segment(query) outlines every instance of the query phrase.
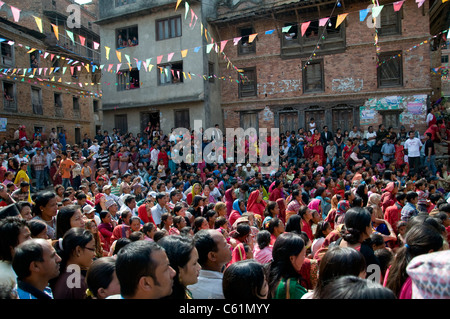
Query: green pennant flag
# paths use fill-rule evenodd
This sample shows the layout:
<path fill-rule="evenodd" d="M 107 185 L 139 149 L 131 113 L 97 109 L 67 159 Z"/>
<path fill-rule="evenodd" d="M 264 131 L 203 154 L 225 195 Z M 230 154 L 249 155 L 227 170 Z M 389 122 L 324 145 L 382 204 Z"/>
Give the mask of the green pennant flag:
<path fill-rule="evenodd" d="M 72 41 L 72 44 L 74 44 L 74 39 L 73 32 L 72 32 L 68 30 L 66 30 L 67 35 L 69 36 Z"/>

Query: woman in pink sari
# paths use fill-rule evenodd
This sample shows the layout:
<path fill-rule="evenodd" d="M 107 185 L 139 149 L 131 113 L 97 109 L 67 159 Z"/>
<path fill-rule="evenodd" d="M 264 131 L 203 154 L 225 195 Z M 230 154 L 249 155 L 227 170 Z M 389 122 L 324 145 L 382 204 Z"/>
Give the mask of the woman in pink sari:
<path fill-rule="evenodd" d="M 119 169 L 119 159 L 117 155 L 118 151 L 117 150 L 117 146 L 115 145 L 113 145 L 110 150 L 110 171 L 113 172 Z"/>
<path fill-rule="evenodd" d="M 256 190 L 251 193 L 250 194 L 247 203 L 247 211 L 261 216 L 262 218 L 264 215 L 264 211 L 266 206 L 266 202 L 263 200 L 263 196 L 261 192 L 258 190 Z"/>
<path fill-rule="evenodd" d="M 225 193 L 225 203 L 227 207 L 227 217 L 229 217 L 233 209 L 233 203 L 236 198 L 236 195 L 233 188 L 229 188 Z"/>
<path fill-rule="evenodd" d="M 119 161 L 119 170 L 122 176 L 123 176 L 128 168 L 129 157 L 129 153 L 126 148 L 127 147 L 122 146 L 120 152 L 118 153 Z"/>

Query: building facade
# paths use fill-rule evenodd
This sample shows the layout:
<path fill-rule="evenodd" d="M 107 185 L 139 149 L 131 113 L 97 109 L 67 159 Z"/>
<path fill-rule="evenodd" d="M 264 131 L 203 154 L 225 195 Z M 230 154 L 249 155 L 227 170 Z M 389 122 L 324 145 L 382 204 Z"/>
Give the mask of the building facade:
<path fill-rule="evenodd" d="M 67 0 L 56 1 L 48 0 L 36 1 L 27 1 L 27 7 L 23 7 L 23 2 L 10 0 L 8 4 L 22 9 L 21 19 L 16 23 L 6 11 L 2 11 L 0 17 L 0 37 L 6 40 L 1 42 L 0 79 L 3 93 L 2 106 L 0 110 L 0 117 L 7 119 L 6 131 L 0 132 L 0 136 L 10 142 L 19 125 L 25 125 L 28 139 L 32 139 L 34 133 L 38 130 L 42 135 L 42 139 L 46 139 L 53 128 L 58 131 L 65 130 L 68 144 L 80 143 L 84 134 L 93 137 L 97 128 L 101 128 L 101 108 L 100 71 L 92 67 L 100 62 L 100 51 L 93 49 L 93 42 L 100 42 L 97 28 L 93 22 L 96 18 L 96 0 L 89 6 L 80 8 L 81 24 L 72 28 L 68 27 L 69 13 L 65 9 L 74 2 Z M 43 32 L 39 32 L 33 15 L 42 19 Z M 68 36 L 66 30 L 73 32 L 73 42 Z M 58 39 L 55 33 L 52 24 L 58 26 Z M 79 35 L 86 40 L 80 44 Z"/>
<path fill-rule="evenodd" d="M 428 0 L 419 8 L 414 1 L 405 1 L 397 12 L 390 1 L 379 1 L 384 6 L 377 20 L 372 20 L 371 8 L 359 1 L 340 1 L 340 8 L 332 1 L 277 1 L 271 0 L 249 1 L 223 1 L 218 7 L 216 15 L 208 21 L 217 28 L 220 40 L 241 38 L 236 45 L 227 45 L 224 52 L 243 72 L 247 79 L 238 83 L 226 82 L 222 84 L 222 104 L 225 127 L 262 128 L 279 127 L 281 132 L 307 128 L 312 117 L 320 131 L 326 124 L 333 132 L 339 128 L 344 132 L 356 125 L 364 131 L 371 125 L 377 130 L 379 123 L 398 131 L 402 125 L 408 130 L 413 127 L 424 132 L 427 109 L 431 102 L 432 88 L 430 69 L 430 37 L 429 4 Z M 238 76 L 221 63 L 221 75 L 239 80 Z M 360 21 L 360 10 L 369 9 L 367 19 Z M 345 21 L 338 25 L 337 16 L 346 13 Z M 257 37 L 249 44 L 249 34 Z"/>
<path fill-rule="evenodd" d="M 159 0 L 150 2 L 142 0 L 128 1 L 114 1 L 100 0 L 99 5 L 100 10 L 98 23 L 102 42 L 102 50 L 109 47 L 109 57 L 104 50 L 101 57 L 103 68 L 102 78 L 103 86 L 103 96 L 102 100 L 105 129 L 111 130 L 115 128 L 121 131 L 136 134 L 143 131 L 149 122 L 154 126 L 158 124 L 166 135 L 175 127 L 194 128 L 194 120 L 202 120 L 202 127 L 210 127 L 216 124 L 222 125 L 222 114 L 220 104 L 220 85 L 216 79 L 206 77 L 218 70 L 218 55 L 205 53 L 206 40 L 201 31 L 201 25 L 208 26 L 202 5 L 198 2 L 192 2 L 190 8 L 197 18 L 194 22 L 185 18 L 184 7 L 174 11 L 177 1 Z"/>

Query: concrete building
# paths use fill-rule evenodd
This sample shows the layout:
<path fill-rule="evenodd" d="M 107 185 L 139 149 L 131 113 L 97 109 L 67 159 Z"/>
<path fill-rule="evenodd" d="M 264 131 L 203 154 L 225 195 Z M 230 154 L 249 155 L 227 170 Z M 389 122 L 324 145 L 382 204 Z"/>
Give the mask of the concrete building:
<path fill-rule="evenodd" d="M 102 105 L 105 129 L 110 131 L 115 128 L 136 134 L 143 131 L 150 121 L 154 125 L 159 124 L 164 133 L 168 134 L 173 127 L 194 128 L 194 120 L 202 120 L 203 126 L 207 128 L 219 124 L 222 128 L 222 113 L 220 103 L 220 85 L 214 77 L 208 79 L 207 76 L 218 72 L 218 54 L 206 53 L 205 46 L 207 42 L 201 31 L 201 25 L 208 28 L 206 17 L 211 6 L 204 6 L 198 1 L 190 1 L 190 8 L 197 18 L 192 22 L 189 16 L 186 20 L 184 6 L 174 11 L 177 0 L 163 0 L 147 1 L 143 0 L 125 1 L 115 0 L 112 5 L 110 0 L 99 0 L 99 18 L 96 22 L 100 27 L 100 36 L 102 40 L 102 50 L 101 63 L 103 67 L 102 79 L 103 85 Z M 128 40 L 134 40 L 139 44 L 128 45 Z M 105 47 L 110 48 L 109 57 L 106 56 Z M 182 52 L 187 53 L 183 58 Z"/>
<path fill-rule="evenodd" d="M 0 117 L 7 120 L 6 131 L 0 133 L 0 137 L 11 142 L 18 125 L 26 125 L 27 135 L 30 140 L 37 129 L 45 140 L 53 127 L 59 131 L 65 129 L 68 144 L 80 143 L 85 133 L 93 137 L 96 129 L 101 128 L 102 117 L 101 112 L 100 71 L 92 72 L 92 66 L 99 63 L 99 51 L 93 48 L 93 42 L 99 42 L 98 29 L 93 22 L 96 18 L 96 0 L 89 6 L 80 7 L 81 26 L 72 28 L 68 27 L 69 13 L 65 9 L 74 2 L 67 0 L 56 1 L 48 0 L 29 0 L 25 8 L 23 1 L 11 1 L 7 4 L 22 9 L 21 19 L 15 23 L 6 10 L 2 10 L 0 16 L 0 37 L 8 41 L 1 42 L 0 79 L 4 96 L 0 110 Z M 39 31 L 33 16 L 42 18 L 43 32 Z M 74 44 L 65 31 L 72 30 L 74 37 Z M 58 26 L 59 30 L 57 39 L 51 24 Z M 85 38 L 84 46 L 79 39 L 79 35 Z"/>
<path fill-rule="evenodd" d="M 371 124 L 377 131 L 379 123 L 397 130 L 403 125 L 408 131 L 411 126 L 421 131 L 425 130 L 427 108 L 430 104 L 433 91 L 430 72 L 430 31 L 429 0 L 420 7 L 413 1 L 405 1 L 400 11 L 395 11 L 391 2 L 381 0 L 380 5 L 384 5 L 377 24 L 373 23 L 370 9 L 359 1 L 341 0 L 338 8 L 335 1 L 323 1 L 237 0 L 220 2 L 215 15 L 208 20 L 217 30 L 219 40 L 241 38 L 238 44 L 226 46 L 224 53 L 247 75 L 248 81 L 222 83 L 222 104 L 225 127 L 279 127 L 281 132 L 307 128 L 312 117 L 320 131 L 325 124 L 331 131 L 352 129 L 353 125 L 359 126 L 364 131 Z M 225 63 L 220 63 L 222 76 L 239 80 L 238 75 L 227 68 Z M 360 21 L 360 10 L 369 9 L 368 15 L 364 22 Z M 343 23 L 337 26 L 337 15 L 348 13 Z M 247 43 L 251 34 L 258 34 L 253 42 Z M 301 25 L 310 22 L 304 32 L 302 36 Z M 378 45 L 374 46 L 376 33 L 378 37 Z M 325 18 L 326 23 L 322 25 L 320 20 Z"/>

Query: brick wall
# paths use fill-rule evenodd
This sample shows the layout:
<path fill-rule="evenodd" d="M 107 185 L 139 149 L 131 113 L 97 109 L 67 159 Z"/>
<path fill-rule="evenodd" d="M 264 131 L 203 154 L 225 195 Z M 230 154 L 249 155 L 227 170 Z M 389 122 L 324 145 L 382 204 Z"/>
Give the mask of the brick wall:
<path fill-rule="evenodd" d="M 258 36 L 256 40 L 256 54 L 242 56 L 237 54 L 237 46 L 230 40 L 225 48 L 224 52 L 237 68 L 256 67 L 258 90 L 256 97 L 238 98 L 238 74 L 233 68 L 227 68 L 227 62 L 221 63 L 221 74 L 225 79 L 222 84 L 222 103 L 225 127 L 236 127 L 239 123 L 239 111 L 255 109 L 273 108 L 274 106 L 315 104 L 321 102 L 332 103 L 339 100 L 350 102 L 363 100 L 373 97 L 381 97 L 399 95 L 431 94 L 430 57 L 429 45 L 423 45 L 407 52 L 411 48 L 429 38 L 428 3 L 423 4 L 424 8 L 418 8 L 414 2 L 404 2 L 401 35 L 380 37 L 381 52 L 395 51 L 399 50 L 403 52 L 403 86 L 383 89 L 379 89 L 377 79 L 376 50 L 374 44 L 375 31 L 367 27 L 366 22 L 360 22 L 358 11 L 367 7 L 356 4 L 346 8 L 344 12 L 351 12 L 346 19 L 346 52 L 314 57 L 324 61 L 324 92 L 312 94 L 303 93 L 302 63 L 307 58 L 281 59 L 280 39 L 277 32 L 281 32 L 281 25 L 276 25 L 271 16 L 253 20 L 251 24 Z M 239 28 L 250 24 L 248 20 L 218 25 L 220 39 L 230 39 L 239 36 Z M 259 127 L 278 125 L 273 117 L 264 116 L 259 113 Z M 265 36 L 264 31 L 275 29 L 273 34 Z M 283 21 L 283 16 L 277 15 L 277 21 Z M 375 119 L 380 122 L 381 116 Z"/>

